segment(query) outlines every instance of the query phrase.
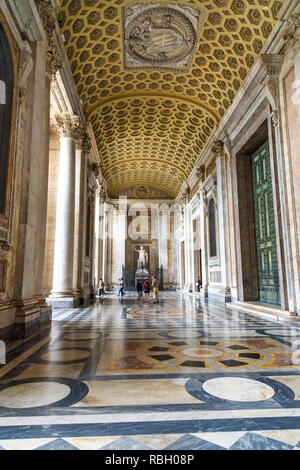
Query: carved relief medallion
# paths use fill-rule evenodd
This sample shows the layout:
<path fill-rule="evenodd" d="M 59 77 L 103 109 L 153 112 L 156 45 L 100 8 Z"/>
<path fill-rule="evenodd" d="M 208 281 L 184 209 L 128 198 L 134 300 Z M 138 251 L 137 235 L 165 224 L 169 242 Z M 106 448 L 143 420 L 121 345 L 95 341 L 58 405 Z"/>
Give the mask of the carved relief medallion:
<path fill-rule="evenodd" d="M 140 3 L 129 5 L 123 8 L 124 48 L 125 69 L 136 69 L 143 68 L 185 71 L 189 70 L 197 43 L 204 16 L 202 10 L 191 6 L 168 3 Z"/>

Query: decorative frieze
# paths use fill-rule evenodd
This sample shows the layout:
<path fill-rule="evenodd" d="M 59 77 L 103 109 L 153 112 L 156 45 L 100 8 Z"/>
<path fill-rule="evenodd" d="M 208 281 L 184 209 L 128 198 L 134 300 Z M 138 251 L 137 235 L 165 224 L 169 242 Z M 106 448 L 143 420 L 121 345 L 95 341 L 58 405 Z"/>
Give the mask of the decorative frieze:
<path fill-rule="evenodd" d="M 37 5 L 40 16 L 48 43 L 48 47 L 46 51 L 46 73 L 51 77 L 55 75 L 57 71 L 61 68 L 61 59 L 56 44 L 55 35 L 56 17 L 54 9 L 51 0 L 36 0 Z"/>
<path fill-rule="evenodd" d="M 56 17 L 54 9 L 51 0 L 36 0 L 36 2 L 39 13 L 44 29 L 46 36 L 48 40 L 52 38 L 55 29 L 56 21 Z"/>
<path fill-rule="evenodd" d="M 84 138 L 85 134 L 84 128 L 80 124 L 78 115 L 71 115 L 67 113 L 61 115 L 55 115 L 56 125 L 57 129 L 60 135 L 61 136 L 73 138 L 75 140 L 79 141 Z"/>
<path fill-rule="evenodd" d="M 199 166 L 196 170 L 196 176 L 198 180 L 199 178 L 200 183 L 203 183 L 205 180 L 205 167 L 206 166 L 203 165 Z"/>
<path fill-rule="evenodd" d="M 13 250 L 13 246 L 11 244 L 4 240 L 0 240 L 0 249 L 7 252 Z"/>
<path fill-rule="evenodd" d="M 182 194 L 180 203 L 183 204 L 188 204 L 190 202 L 191 198 L 191 189 L 188 185 L 187 187 Z"/>
<path fill-rule="evenodd" d="M 91 138 L 86 134 L 83 140 L 82 145 L 83 152 L 88 154 L 89 153 L 90 153 L 92 147 Z"/>
<path fill-rule="evenodd" d="M 98 178 L 100 174 L 100 166 L 99 164 L 95 164 L 95 162 L 92 166 L 92 172 L 93 172 L 96 179 L 98 179 Z"/>
<path fill-rule="evenodd" d="M 103 203 L 108 202 L 109 197 L 108 199 L 107 189 L 102 185 L 100 187 L 99 185 L 98 192 L 100 200 L 100 203 Z"/>
<path fill-rule="evenodd" d="M 61 67 L 61 61 L 59 53 L 54 43 L 53 39 L 50 44 L 49 42 L 49 47 L 46 52 L 46 73 L 51 77 L 53 77 Z"/>
<path fill-rule="evenodd" d="M 271 114 L 270 116 L 272 120 L 273 125 L 274 127 L 278 126 L 279 122 L 279 112 L 276 110 L 274 110 Z"/>
<path fill-rule="evenodd" d="M 283 55 L 273 54 L 263 54 L 260 58 L 262 65 L 260 73 L 260 83 L 265 87 L 265 91 L 273 110 L 279 110 L 279 77 L 284 57 Z"/>
<path fill-rule="evenodd" d="M 19 90 L 18 103 L 19 106 L 23 106 L 22 105 L 26 97 L 26 89 L 23 87 L 22 86 Z"/>

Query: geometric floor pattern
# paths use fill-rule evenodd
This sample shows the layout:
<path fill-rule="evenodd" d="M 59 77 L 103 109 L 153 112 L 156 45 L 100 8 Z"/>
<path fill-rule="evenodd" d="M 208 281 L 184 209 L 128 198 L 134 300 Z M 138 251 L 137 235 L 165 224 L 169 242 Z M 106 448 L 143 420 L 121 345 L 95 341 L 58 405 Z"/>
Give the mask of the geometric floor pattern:
<path fill-rule="evenodd" d="M 300 450 L 300 323 L 296 321 L 271 321 L 237 311 L 228 310 L 222 303 L 201 300 L 181 293 L 163 292 L 158 305 L 137 300 L 135 293 L 128 293 L 124 299 L 118 299 L 115 294 L 109 294 L 87 308 L 54 310 L 52 324 L 26 340 L 15 342 L 7 346 L 7 364 L 0 367 L 0 450 L 239 450 Z"/>

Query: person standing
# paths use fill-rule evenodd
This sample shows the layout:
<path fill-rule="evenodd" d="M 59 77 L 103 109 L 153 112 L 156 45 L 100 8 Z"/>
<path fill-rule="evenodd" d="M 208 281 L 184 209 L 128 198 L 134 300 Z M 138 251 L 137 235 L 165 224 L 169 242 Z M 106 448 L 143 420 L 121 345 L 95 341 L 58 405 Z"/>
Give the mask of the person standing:
<path fill-rule="evenodd" d="M 120 297 L 120 294 L 122 298 L 125 294 L 124 292 L 125 284 L 123 277 L 119 279 L 119 286 L 118 297 Z"/>
<path fill-rule="evenodd" d="M 196 285 L 198 292 L 200 292 L 201 282 L 199 275 L 196 280 Z"/>
<path fill-rule="evenodd" d="M 138 280 L 137 283 L 136 287 L 138 295 L 138 298 L 141 299 L 142 297 L 143 285 L 141 280 Z"/>
<path fill-rule="evenodd" d="M 144 283 L 144 287 L 145 299 L 146 302 L 149 302 L 150 285 L 149 279 L 146 279 Z"/>
<path fill-rule="evenodd" d="M 103 278 L 100 278 L 99 283 L 99 296 L 104 295 L 105 295 L 105 284 L 103 280 L 101 279 Z"/>
<path fill-rule="evenodd" d="M 154 303 L 159 303 L 159 282 L 153 275 L 152 278 L 152 289 L 153 293 Z"/>

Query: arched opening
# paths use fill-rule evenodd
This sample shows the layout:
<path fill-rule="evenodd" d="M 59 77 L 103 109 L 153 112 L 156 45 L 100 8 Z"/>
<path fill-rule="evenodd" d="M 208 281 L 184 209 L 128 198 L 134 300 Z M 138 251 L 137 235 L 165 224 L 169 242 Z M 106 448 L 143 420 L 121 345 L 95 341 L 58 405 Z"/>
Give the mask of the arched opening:
<path fill-rule="evenodd" d="M 14 92 L 14 69 L 13 58 L 8 38 L 3 27 L 0 22 L 0 214 L 5 215 L 8 195 L 8 177 L 10 157 L 10 147 L 11 131 L 13 110 Z"/>

